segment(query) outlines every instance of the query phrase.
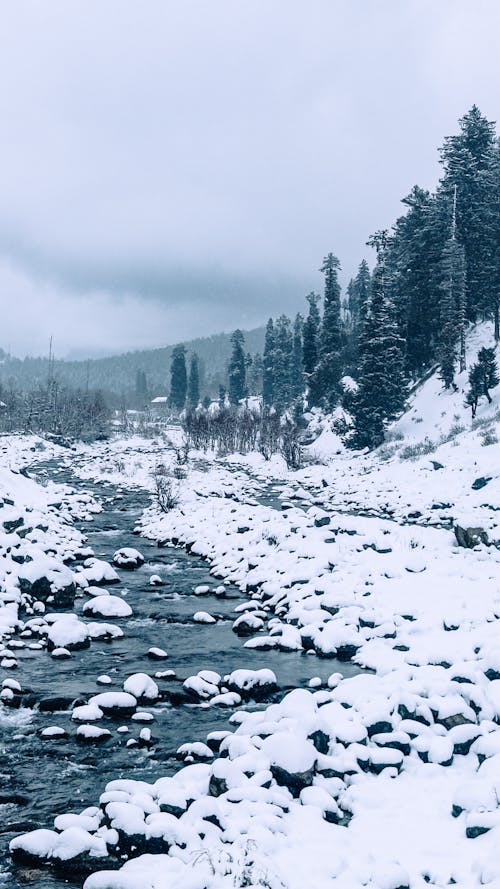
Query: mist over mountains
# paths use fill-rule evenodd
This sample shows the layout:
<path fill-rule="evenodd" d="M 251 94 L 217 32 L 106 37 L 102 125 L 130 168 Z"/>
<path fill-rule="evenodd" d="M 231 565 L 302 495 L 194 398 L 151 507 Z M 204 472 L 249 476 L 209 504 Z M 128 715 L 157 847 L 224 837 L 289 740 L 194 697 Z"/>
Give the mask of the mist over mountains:
<path fill-rule="evenodd" d="M 167 395 L 169 390 L 169 375 L 171 355 L 175 344 L 159 348 L 133 351 L 101 358 L 84 360 L 70 360 L 54 359 L 52 367 L 52 376 L 61 384 L 77 389 L 101 389 L 112 404 L 124 399 L 129 403 L 134 397 L 137 371 L 143 371 L 146 375 L 148 391 L 152 398 L 158 395 Z M 199 358 L 201 380 L 204 391 L 216 395 L 220 384 L 225 384 L 227 365 L 231 352 L 230 333 L 221 333 L 184 342 L 188 355 L 196 351 Z M 27 390 L 47 383 L 49 372 L 49 357 L 27 357 L 23 359 L 11 356 L 0 348 L 0 384 L 3 389 L 12 388 Z M 244 331 L 245 350 L 252 355 L 263 350 L 265 327 Z"/>

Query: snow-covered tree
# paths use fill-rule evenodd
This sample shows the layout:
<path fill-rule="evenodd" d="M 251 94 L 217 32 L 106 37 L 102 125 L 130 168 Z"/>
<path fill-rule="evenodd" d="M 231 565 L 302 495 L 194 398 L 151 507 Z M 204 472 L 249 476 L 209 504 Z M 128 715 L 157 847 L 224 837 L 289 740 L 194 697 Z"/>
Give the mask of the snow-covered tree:
<path fill-rule="evenodd" d="M 403 341 L 396 321 L 394 304 L 388 295 L 388 286 L 386 264 L 388 241 L 387 231 L 377 232 L 368 243 L 377 249 L 377 264 L 373 273 L 370 299 L 360 343 L 359 387 L 354 401 L 355 445 L 362 447 L 375 447 L 383 441 L 386 423 L 397 415 L 404 407 L 407 389 L 404 371 Z"/>
<path fill-rule="evenodd" d="M 185 346 L 181 344 L 174 347 L 172 355 L 170 370 L 170 402 L 172 406 L 178 410 L 183 410 L 186 401 L 187 387 L 186 354 Z"/>
<path fill-rule="evenodd" d="M 304 323 L 303 332 L 303 367 L 305 379 L 308 389 L 308 401 L 310 406 L 315 406 L 319 403 L 320 393 L 316 371 L 318 363 L 319 353 L 319 336 L 321 323 L 321 319 L 318 305 L 320 298 L 318 294 L 311 292 L 306 298 L 309 305 L 308 315 Z"/>
<path fill-rule="evenodd" d="M 318 378 L 318 388 L 327 405 L 332 406 L 339 400 L 339 383 L 342 373 L 341 355 L 342 351 L 342 332 L 340 288 L 338 280 L 338 271 L 340 267 L 340 263 L 337 257 L 330 253 L 325 257 L 321 270 L 325 276 L 324 293 L 323 316 L 320 332 L 319 349 L 319 363 L 315 372 Z"/>
<path fill-rule="evenodd" d="M 245 397 L 246 393 L 246 362 L 244 348 L 244 336 L 241 330 L 237 329 L 233 333 L 231 337 L 231 342 L 232 350 L 228 368 L 228 391 L 230 403 L 236 406 L 241 399 Z"/>
<path fill-rule="evenodd" d="M 188 404 L 191 408 L 195 408 L 199 405 L 200 397 L 199 362 L 199 361 L 197 353 L 191 354 L 189 374 L 187 393 L 187 398 Z"/>

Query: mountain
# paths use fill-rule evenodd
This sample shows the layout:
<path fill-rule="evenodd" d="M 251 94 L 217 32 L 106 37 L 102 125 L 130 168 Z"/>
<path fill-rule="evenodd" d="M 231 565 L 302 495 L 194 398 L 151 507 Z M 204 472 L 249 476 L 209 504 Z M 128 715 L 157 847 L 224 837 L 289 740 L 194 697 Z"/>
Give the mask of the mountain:
<path fill-rule="evenodd" d="M 137 351 L 96 359 L 75 361 L 55 360 L 53 364 L 53 375 L 61 384 L 79 388 L 101 388 L 113 402 L 125 398 L 128 402 L 135 393 L 136 372 L 140 370 L 146 373 L 148 390 L 152 397 L 168 393 L 170 360 L 174 345 L 159 348 Z M 216 395 L 220 383 L 225 384 L 226 368 L 231 349 L 229 333 L 221 333 L 184 342 L 188 353 L 196 352 L 200 360 L 201 391 Z M 16 388 L 27 389 L 46 383 L 49 371 L 49 358 L 13 358 L 0 349 L 0 385 L 7 387 L 13 384 Z M 252 355 L 263 350 L 265 327 L 245 331 L 245 350 Z"/>

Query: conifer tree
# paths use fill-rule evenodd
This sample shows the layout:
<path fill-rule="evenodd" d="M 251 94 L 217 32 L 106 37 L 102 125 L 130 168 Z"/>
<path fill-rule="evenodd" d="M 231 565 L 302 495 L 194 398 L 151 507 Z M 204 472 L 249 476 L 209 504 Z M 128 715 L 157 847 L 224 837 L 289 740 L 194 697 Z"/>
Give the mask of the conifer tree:
<path fill-rule="evenodd" d="M 232 333 L 231 340 L 232 351 L 228 367 L 228 391 L 230 403 L 235 406 L 246 396 L 246 364 L 244 348 L 244 336 L 241 330 L 237 329 Z"/>
<path fill-rule="evenodd" d="M 483 347 L 479 350 L 477 362 L 471 368 L 469 374 L 469 389 L 466 396 L 466 403 L 472 407 L 472 416 L 474 419 L 479 400 L 482 396 L 486 397 L 489 403 L 493 402 L 489 391 L 498 385 L 500 381 L 495 355 L 495 349 Z"/>
<path fill-rule="evenodd" d="M 394 305 L 388 295 L 388 285 L 386 265 L 388 242 L 387 231 L 377 232 L 368 243 L 377 249 L 377 263 L 372 278 L 371 295 L 360 344 L 361 362 L 359 377 L 359 387 L 354 403 L 355 445 L 362 447 L 375 447 L 383 441 L 385 425 L 403 409 L 407 390 L 404 374 L 403 342 L 397 327 Z"/>
<path fill-rule="evenodd" d="M 293 328 L 293 338 L 291 374 L 291 398 L 295 399 L 302 395 L 303 391 L 303 328 L 304 324 L 302 316 L 298 313 L 295 318 Z"/>
<path fill-rule="evenodd" d="M 271 317 L 267 323 L 266 328 L 265 341 L 263 357 L 263 383 L 262 396 L 264 406 L 269 407 L 273 405 L 274 387 L 274 361 L 275 339 L 274 323 Z"/>
<path fill-rule="evenodd" d="M 321 321 L 318 305 L 320 298 L 318 294 L 311 292 L 306 298 L 309 304 L 309 311 L 303 327 L 303 367 L 305 379 L 308 389 L 308 400 L 309 406 L 313 407 L 318 405 L 320 397 L 320 393 L 318 385 L 318 376 L 316 372 L 318 363 L 319 353 L 319 336 Z"/>
<path fill-rule="evenodd" d="M 187 379 L 186 362 L 185 358 L 186 352 L 184 345 L 181 344 L 174 347 L 172 354 L 170 372 L 171 383 L 170 384 L 170 404 L 179 411 L 183 409 L 185 404 L 187 391 Z"/>
<path fill-rule="evenodd" d="M 453 385 L 455 363 L 458 353 L 460 372 L 464 371 L 466 366 L 465 343 L 465 285 L 466 277 L 464 248 L 457 241 L 456 228 L 457 191 L 455 187 L 453 195 L 452 216 L 450 235 L 443 252 L 442 265 L 443 278 L 442 285 L 443 293 L 441 303 L 441 344 L 440 353 L 441 375 L 446 389 Z"/>
<path fill-rule="evenodd" d="M 280 414 L 292 402 L 292 375 L 293 340 L 290 320 L 287 316 L 283 315 L 276 320 L 274 331 L 273 374 L 273 405 Z"/>
<path fill-rule="evenodd" d="M 137 406 L 142 409 L 148 402 L 148 389 L 146 373 L 139 368 L 136 373 L 135 391 Z"/>
<path fill-rule="evenodd" d="M 465 253 L 466 277 L 466 318 L 471 321 L 476 321 L 478 317 L 493 316 L 498 301 L 497 280 L 497 256 L 499 220 L 498 201 L 498 173 L 494 124 L 481 115 L 479 108 L 475 105 L 459 120 L 460 133 L 446 138 L 440 153 L 444 172 L 438 197 L 449 202 L 456 187 L 458 195 L 456 222 L 456 236 Z"/>
<path fill-rule="evenodd" d="M 251 365 L 247 373 L 248 386 L 250 394 L 257 395 L 262 392 L 263 380 L 263 361 L 261 353 L 257 353 L 253 356 Z"/>
<path fill-rule="evenodd" d="M 325 257 L 321 270 L 325 275 L 323 317 L 320 333 L 319 362 L 316 372 L 318 379 L 318 387 L 327 405 L 331 407 L 338 401 L 339 393 L 339 383 L 342 372 L 341 358 L 342 344 L 342 333 L 340 287 L 338 280 L 338 271 L 340 267 L 340 263 L 337 257 L 330 253 Z"/>
<path fill-rule="evenodd" d="M 189 374 L 187 393 L 188 406 L 194 409 L 198 406 L 200 399 L 199 361 L 197 353 L 191 354 Z"/>

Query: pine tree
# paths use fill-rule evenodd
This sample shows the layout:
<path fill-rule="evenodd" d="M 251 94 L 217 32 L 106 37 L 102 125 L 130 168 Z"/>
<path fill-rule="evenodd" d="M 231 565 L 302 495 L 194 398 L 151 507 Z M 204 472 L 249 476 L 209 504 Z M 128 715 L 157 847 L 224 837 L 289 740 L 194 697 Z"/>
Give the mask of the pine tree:
<path fill-rule="evenodd" d="M 310 407 L 318 406 L 320 398 L 320 393 L 318 385 L 318 376 L 316 372 L 319 358 L 319 336 L 321 321 L 318 305 L 320 298 L 318 294 L 311 292 L 306 298 L 309 304 L 309 311 L 303 327 L 303 364 L 304 374 L 308 390 L 308 402 Z"/>
<path fill-rule="evenodd" d="M 200 399 L 199 361 L 197 353 L 192 353 L 190 361 L 189 377 L 187 391 L 187 398 L 189 407 L 194 409 L 198 406 Z"/>
<path fill-rule="evenodd" d="M 249 392 L 253 395 L 257 395 L 262 392 L 263 380 L 263 361 L 261 353 L 255 353 L 252 359 L 252 362 L 247 375 Z"/>
<path fill-rule="evenodd" d="M 186 360 L 185 361 L 186 351 L 183 344 L 174 347 L 172 354 L 170 373 L 171 380 L 170 389 L 170 404 L 179 411 L 183 409 L 185 404 L 187 391 L 187 383 Z"/>
<path fill-rule="evenodd" d="M 482 396 L 486 397 L 489 403 L 493 402 L 489 391 L 500 383 L 494 348 L 490 348 L 482 347 L 478 354 L 478 360 L 471 368 L 469 374 L 469 389 L 466 396 L 466 403 L 472 407 L 472 416 L 474 419 L 479 400 Z"/>
<path fill-rule="evenodd" d="M 232 333 L 231 340 L 232 351 L 228 367 L 228 389 L 230 404 L 237 405 L 246 395 L 246 367 L 244 347 L 244 336 L 241 330 L 237 329 Z"/>
<path fill-rule="evenodd" d="M 293 341 L 292 354 L 291 377 L 291 398 L 295 399 L 301 396 L 303 392 L 303 330 L 304 322 L 302 316 L 298 313 L 295 318 L 293 328 Z"/>
<path fill-rule="evenodd" d="M 440 355 L 441 375 L 446 389 L 453 384 L 455 364 L 458 353 L 460 372 L 464 371 L 466 366 L 465 343 L 465 303 L 466 299 L 465 290 L 466 275 L 465 264 L 465 252 L 462 246 L 458 243 L 456 235 L 456 204 L 457 192 L 455 188 L 453 198 L 451 229 L 449 238 L 445 245 L 442 260 L 442 267 L 443 279 L 442 284 L 443 294 L 441 302 L 441 342 Z"/>
<path fill-rule="evenodd" d="M 277 319 L 274 329 L 273 374 L 273 404 L 279 414 L 292 403 L 292 379 L 291 374 L 292 368 L 293 346 L 292 330 L 290 320 L 287 316 L 283 315 Z"/>
<path fill-rule="evenodd" d="M 386 264 L 388 245 L 387 232 L 381 231 L 368 242 L 377 249 L 377 264 L 373 274 L 370 300 L 360 343 L 361 361 L 359 377 L 359 388 L 354 403 L 355 445 L 362 447 L 375 447 L 383 441 L 385 425 L 403 409 L 407 390 L 404 374 L 403 341 L 398 330 L 394 305 L 388 296 L 389 284 L 387 279 Z"/>
<path fill-rule="evenodd" d="M 325 275 L 323 318 L 320 332 L 319 363 L 316 371 L 318 378 L 318 387 L 327 405 L 331 407 L 339 400 L 339 383 L 342 372 L 341 358 L 342 344 L 342 333 L 340 287 L 338 280 L 338 271 L 340 267 L 340 263 L 337 257 L 330 253 L 325 257 L 321 270 Z"/>
<path fill-rule="evenodd" d="M 465 252 L 466 278 L 466 318 L 471 321 L 476 321 L 478 317 L 494 316 L 498 300 L 497 278 L 498 274 L 497 259 L 499 220 L 498 195 L 498 172 L 494 124 L 482 116 L 476 105 L 459 121 L 460 130 L 458 134 L 446 138 L 440 153 L 444 172 L 438 196 L 440 200 L 450 201 L 455 187 L 458 195 L 456 226 L 456 235 Z"/>
<path fill-rule="evenodd" d="M 266 328 L 265 341 L 263 357 L 263 380 L 262 397 L 264 406 L 269 407 L 273 405 L 274 387 L 274 360 L 275 338 L 274 323 L 271 317 L 267 323 Z"/>
<path fill-rule="evenodd" d="M 143 408 L 147 405 L 148 399 L 148 389 L 146 373 L 139 368 L 136 373 L 135 390 L 137 408 Z"/>
<path fill-rule="evenodd" d="M 350 280 L 347 290 L 347 305 L 349 316 L 349 327 L 347 335 L 347 343 L 345 352 L 346 362 L 351 372 L 355 373 L 359 351 L 358 347 L 368 307 L 370 295 L 371 277 L 367 260 L 361 260 L 356 277 Z"/>

